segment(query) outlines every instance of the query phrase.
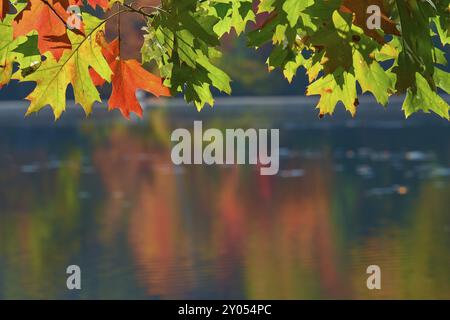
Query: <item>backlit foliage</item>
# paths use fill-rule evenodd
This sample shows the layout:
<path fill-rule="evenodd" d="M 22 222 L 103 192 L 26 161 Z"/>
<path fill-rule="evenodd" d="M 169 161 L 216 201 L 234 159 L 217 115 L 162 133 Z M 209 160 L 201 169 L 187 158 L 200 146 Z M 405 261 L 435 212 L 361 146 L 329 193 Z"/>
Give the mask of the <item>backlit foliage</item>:
<path fill-rule="evenodd" d="M 221 55 L 221 41 L 224 35 L 234 33 L 247 38 L 249 46 L 257 50 L 263 46 L 271 46 L 271 52 L 267 59 L 268 70 L 280 69 L 290 83 L 298 72 L 306 71 L 310 82 L 306 94 L 320 97 L 317 108 L 320 116 L 333 113 L 337 104 L 341 102 L 352 115 L 356 114 L 359 103 L 358 95 L 370 92 L 381 105 L 387 105 L 391 95 L 405 95 L 403 109 L 406 116 L 418 111 L 433 112 L 449 120 L 449 104 L 438 94 L 450 91 L 450 82 L 446 57 L 450 40 L 450 0 L 171 0 L 161 0 L 159 6 L 139 6 L 130 1 L 86 0 L 0 0 L 0 88 L 12 80 L 37 83 L 35 89 L 27 98 L 30 102 L 27 114 L 38 111 L 47 106 L 51 106 L 57 119 L 66 108 L 67 88 L 71 85 L 77 103 L 90 115 L 94 103 L 101 102 L 98 88 L 106 82 L 111 83 L 112 93 L 108 103 L 109 109 L 119 108 L 126 118 L 132 112 L 141 115 L 142 110 L 135 96 L 136 89 L 142 89 L 157 96 L 184 95 L 185 101 L 194 103 L 199 110 L 214 103 L 213 90 L 231 94 L 231 78 L 216 65 Z M 120 23 L 117 23 L 119 38 L 109 43 L 105 34 L 105 23 L 126 15 L 145 17 L 147 24 L 143 31 L 142 61 L 121 59 L 120 51 L 121 43 L 126 43 L 126 35 L 120 35 Z M 367 22 L 374 14 L 367 10 L 371 6 L 379 8 L 379 28 L 371 28 Z M 143 69 L 142 64 L 153 65 L 159 75 L 154 75 Z M 80 15 L 70 12 L 74 5 L 80 8 Z"/>

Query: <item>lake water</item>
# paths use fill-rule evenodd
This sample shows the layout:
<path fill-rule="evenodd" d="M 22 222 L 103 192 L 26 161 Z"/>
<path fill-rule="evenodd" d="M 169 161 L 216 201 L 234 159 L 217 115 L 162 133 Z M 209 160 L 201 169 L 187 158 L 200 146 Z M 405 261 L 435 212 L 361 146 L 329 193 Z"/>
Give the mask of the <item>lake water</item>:
<path fill-rule="evenodd" d="M 200 113 L 179 103 L 149 108 L 142 120 L 124 121 L 116 112 L 107 113 L 96 107 L 93 118 L 85 119 L 81 111 L 71 109 L 56 124 L 48 111 L 24 119 L 24 103 L 0 103 L 0 298 L 62 298 L 66 299 L 107 298 L 171 299 L 175 298 L 242 299 L 427 298 L 450 299 L 450 124 L 434 115 L 417 115 L 405 121 L 396 100 L 387 110 L 362 99 L 358 117 L 354 119 L 340 111 L 332 118 L 318 119 L 313 100 L 265 98 L 222 100 L 216 108 Z M 205 128 L 280 128 L 281 164 L 278 176 L 260 176 L 258 168 L 251 166 L 196 166 L 174 167 L 170 157 L 170 133 L 176 128 L 193 128 L 193 120 L 202 120 Z M 74 263 L 82 269 L 82 291 L 68 291 L 66 287 L 66 268 Z M 382 274 L 382 290 L 367 290 L 366 267 L 379 264 Z"/>

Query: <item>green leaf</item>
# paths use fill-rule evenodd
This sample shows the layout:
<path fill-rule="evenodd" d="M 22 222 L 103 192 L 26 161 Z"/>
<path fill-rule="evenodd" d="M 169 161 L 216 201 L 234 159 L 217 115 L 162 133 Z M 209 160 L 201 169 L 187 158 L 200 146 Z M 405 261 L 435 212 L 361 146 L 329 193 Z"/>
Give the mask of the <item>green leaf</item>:
<path fill-rule="evenodd" d="M 220 37 L 234 29 L 239 36 L 244 30 L 248 22 L 255 22 L 255 16 L 252 5 L 252 0 L 215 0 L 213 6 L 216 12 L 216 16 L 221 19 L 217 22 L 214 27 L 214 32 Z"/>
<path fill-rule="evenodd" d="M 434 76 L 434 80 L 436 84 L 436 86 L 440 88 L 446 92 L 448 94 L 450 94 L 450 74 L 438 68 L 435 68 Z"/>
<path fill-rule="evenodd" d="M 394 77 L 389 75 L 379 64 L 378 62 L 374 61 L 370 63 L 367 62 L 359 51 L 355 51 L 353 59 L 354 59 L 354 66 L 356 79 L 360 85 L 363 92 L 371 92 L 379 103 L 384 106 L 388 103 L 389 97 L 394 91 Z"/>
<path fill-rule="evenodd" d="M 333 73 L 321 78 L 310 85 L 307 90 L 307 95 L 321 95 L 317 108 L 320 110 L 320 115 L 322 116 L 326 114 L 333 114 L 336 104 L 341 101 L 344 105 L 347 111 L 349 111 L 353 117 L 356 113 L 356 109 L 359 103 L 357 97 L 356 84 L 356 80 L 354 76 L 340 68 Z"/>
<path fill-rule="evenodd" d="M 199 110 L 206 104 L 212 105 L 214 101 L 211 91 L 213 87 L 220 91 L 231 94 L 230 77 L 213 63 L 220 55 L 218 48 L 220 43 L 218 35 L 213 30 L 217 25 L 220 16 L 231 18 L 229 12 L 235 5 L 239 10 L 247 1 L 213 1 L 213 7 L 208 7 L 206 3 L 193 1 L 185 4 L 181 10 L 180 3 L 176 3 L 174 10 L 156 16 L 149 20 L 142 52 L 143 62 L 155 62 L 159 69 L 162 77 L 166 79 L 164 84 L 170 88 L 172 95 L 183 92 L 187 102 L 193 102 Z"/>
<path fill-rule="evenodd" d="M 283 10 L 286 12 L 288 21 L 289 21 L 291 27 L 295 27 L 300 17 L 300 12 L 305 9 L 308 5 L 308 1 L 290 0 L 285 0 L 283 6 Z"/>
<path fill-rule="evenodd" d="M 415 77 L 416 79 L 416 91 L 413 91 L 413 89 L 408 89 L 406 98 L 402 108 L 405 113 L 406 117 L 408 117 L 414 113 L 420 111 L 427 113 L 431 111 L 448 120 L 449 120 L 449 112 L 450 106 L 435 92 L 431 89 L 427 81 L 420 73 L 416 73 Z"/>
<path fill-rule="evenodd" d="M 397 80 L 396 87 L 399 93 L 404 93 L 409 88 L 413 87 L 417 72 L 423 75 L 424 78 L 431 83 L 434 70 L 433 49 L 433 44 L 431 36 L 430 21 L 430 17 L 429 10 L 425 7 L 430 5 L 417 0 L 403 1 L 396 0 L 402 32 L 402 50 L 399 56 L 398 65 L 394 70 L 397 75 Z"/>
<path fill-rule="evenodd" d="M 19 39 L 13 39 L 13 29 L 11 24 L 13 17 L 12 15 L 7 15 L 4 20 L 0 24 L 0 88 L 9 83 L 12 75 L 13 68 L 13 64 L 17 57 L 17 55 L 14 51 L 19 43 L 20 40 L 23 40 L 23 36 Z"/>

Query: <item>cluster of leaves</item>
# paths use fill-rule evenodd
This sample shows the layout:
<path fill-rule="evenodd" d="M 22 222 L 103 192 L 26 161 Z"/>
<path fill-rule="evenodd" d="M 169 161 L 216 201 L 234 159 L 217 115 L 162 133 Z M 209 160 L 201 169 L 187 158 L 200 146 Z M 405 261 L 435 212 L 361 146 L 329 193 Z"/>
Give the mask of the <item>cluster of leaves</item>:
<path fill-rule="evenodd" d="M 321 115 L 332 114 L 338 102 L 342 102 L 347 110 L 354 116 L 359 105 L 358 92 L 371 92 L 380 104 L 386 105 L 391 94 L 407 94 L 403 107 L 406 117 L 419 110 L 427 112 L 431 110 L 443 117 L 449 119 L 449 106 L 437 93 L 439 88 L 449 93 L 449 74 L 438 67 L 447 65 L 444 53 L 433 41 L 434 33 L 431 24 L 438 30 L 442 48 L 448 45 L 450 35 L 449 0 L 326 0 L 322 1 L 308 0 L 303 1 L 291 0 L 261 0 L 258 13 L 268 13 L 269 17 L 263 27 L 250 33 L 249 37 L 251 46 L 259 47 L 268 42 L 272 43 L 273 49 L 268 59 L 269 69 L 281 68 L 286 78 L 291 81 L 300 66 L 305 67 L 310 83 L 306 95 L 320 95 L 318 106 Z M 369 16 L 366 9 L 373 4 L 382 10 L 380 30 L 369 29 L 367 23 Z"/>
<path fill-rule="evenodd" d="M 66 98 L 68 86 L 72 86 L 76 102 L 90 115 L 94 102 L 101 102 L 98 87 L 109 81 L 112 86 L 112 92 L 108 102 L 109 109 L 119 108 L 125 117 L 129 117 L 131 111 L 141 116 L 142 110 L 135 94 L 137 89 L 143 89 L 157 96 L 170 96 L 169 89 L 162 85 L 162 79 L 146 71 L 138 61 L 120 59 L 118 40 L 108 43 L 105 38 L 105 22 L 110 18 L 132 10 L 126 9 L 112 13 L 107 19 L 100 19 L 86 12 L 79 16 L 70 13 L 69 6 L 82 6 L 83 2 L 68 0 L 34 0 L 9 2 L 8 0 L 0 0 L 2 4 L 0 12 L 0 87 L 6 84 L 12 79 L 22 82 L 36 82 L 36 87 L 27 98 L 30 102 L 27 114 L 36 112 L 48 105 L 52 108 L 56 119 L 60 117 L 66 106 Z M 109 10 L 112 3 L 106 0 L 88 0 L 87 5 L 94 9 L 98 6 L 104 10 Z M 78 23 L 72 19 L 79 19 Z M 72 24 L 67 24 L 72 20 Z"/>
<path fill-rule="evenodd" d="M 194 103 L 199 110 L 206 104 L 214 105 L 213 90 L 231 93 L 230 77 L 215 64 L 221 53 L 221 40 L 227 33 L 246 34 L 250 47 L 271 46 L 271 52 L 267 60 L 268 70 L 280 69 L 288 81 L 292 81 L 301 66 L 305 69 L 310 82 L 306 95 L 320 95 L 318 106 L 321 116 L 333 113 L 337 104 L 342 103 L 353 116 L 357 111 L 359 94 L 370 92 L 380 104 L 386 105 L 391 95 L 406 95 L 403 107 L 406 117 L 417 111 L 433 112 L 449 120 L 449 105 L 438 93 L 450 91 L 450 82 L 445 52 L 450 44 L 450 0 L 161 0 L 159 7 L 137 7 L 122 0 L 28 0 L 0 0 L 0 87 L 12 79 L 36 82 L 36 89 L 26 98 L 31 101 L 28 113 L 37 111 L 47 105 L 52 107 L 57 118 L 64 111 L 67 87 L 72 85 L 76 101 L 90 114 L 94 103 L 101 100 L 97 88 L 107 82 L 112 83 L 112 93 L 108 103 L 110 109 L 119 108 L 127 118 L 131 111 L 141 115 L 142 110 L 135 96 L 136 89 L 143 89 L 157 96 L 184 94 L 186 101 Z M 104 27 L 106 21 L 121 14 L 139 14 L 147 19 L 142 50 L 142 62 L 120 59 L 120 38 L 109 43 L 105 40 Z M 65 22 L 68 18 L 67 7 L 75 4 L 83 7 L 82 22 L 78 29 L 68 29 Z M 380 29 L 369 29 L 367 7 L 374 5 L 381 9 Z M 147 62 L 157 67 L 160 77 L 151 74 L 141 67 Z M 101 19 L 88 13 L 88 8 L 103 8 L 105 18 Z"/>

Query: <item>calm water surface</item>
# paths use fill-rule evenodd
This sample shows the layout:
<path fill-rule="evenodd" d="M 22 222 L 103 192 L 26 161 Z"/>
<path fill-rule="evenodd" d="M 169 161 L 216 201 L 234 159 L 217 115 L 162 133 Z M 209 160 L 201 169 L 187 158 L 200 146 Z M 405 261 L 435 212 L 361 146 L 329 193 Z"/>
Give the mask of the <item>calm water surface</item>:
<path fill-rule="evenodd" d="M 92 118 L 86 120 L 80 111 L 69 111 L 55 124 L 49 111 L 24 120 L 22 105 L 16 102 L 0 104 L 0 298 L 149 298 L 154 299 L 177 298 L 289 299 L 306 298 L 450 298 L 450 125 L 436 116 L 418 115 L 405 122 L 395 102 L 388 112 L 366 101 L 361 104 L 360 114 L 355 120 L 340 112 L 334 117 L 319 120 L 310 101 L 267 99 L 256 101 L 232 100 L 200 114 L 188 107 L 167 106 L 150 108 L 142 120 L 124 121 L 116 113 L 108 114 L 97 108 Z M 251 166 L 196 166 L 174 167 L 170 158 L 172 129 L 183 127 L 192 129 L 194 120 L 203 120 L 204 128 L 280 128 L 281 166 L 278 176 L 259 176 L 259 169 Z M 66 288 L 66 266 L 78 264 L 82 270 L 82 291 L 70 293 Z M 366 268 L 373 263 L 382 268 L 382 290 L 374 292 L 366 289 Z"/>

